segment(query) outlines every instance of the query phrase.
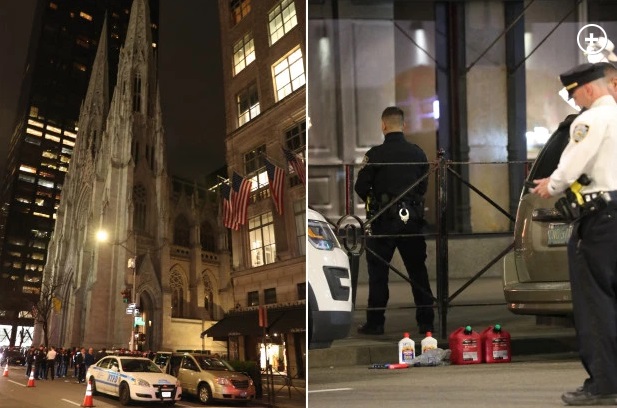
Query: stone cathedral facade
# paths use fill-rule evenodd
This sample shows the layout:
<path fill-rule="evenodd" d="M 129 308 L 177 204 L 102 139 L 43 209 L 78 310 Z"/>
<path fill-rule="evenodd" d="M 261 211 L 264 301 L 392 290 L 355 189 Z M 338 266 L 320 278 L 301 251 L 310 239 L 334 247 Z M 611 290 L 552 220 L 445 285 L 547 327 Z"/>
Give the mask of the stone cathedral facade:
<path fill-rule="evenodd" d="M 64 347 L 81 346 L 99 348 L 129 348 L 131 338 L 135 338 L 135 348 L 144 350 L 173 349 L 205 349 L 215 353 L 226 353 L 226 343 L 201 338 L 200 334 L 223 316 L 223 311 L 232 308 L 220 294 L 230 283 L 229 256 L 225 241 L 226 230 L 219 225 L 217 198 L 203 188 L 171 177 L 168 173 L 156 64 L 151 36 L 148 6 L 146 0 L 134 0 L 126 40 L 120 52 L 117 85 L 109 96 L 105 21 L 87 93 L 82 105 L 77 138 L 63 190 L 43 281 L 64 283 L 57 295 L 59 305 L 50 322 L 50 344 Z M 121 293 L 129 290 L 139 310 L 139 315 L 129 315 Z M 104 230 L 109 236 L 105 242 L 97 240 L 97 233 Z M 34 341 L 42 342 L 42 336 L 38 327 Z"/>

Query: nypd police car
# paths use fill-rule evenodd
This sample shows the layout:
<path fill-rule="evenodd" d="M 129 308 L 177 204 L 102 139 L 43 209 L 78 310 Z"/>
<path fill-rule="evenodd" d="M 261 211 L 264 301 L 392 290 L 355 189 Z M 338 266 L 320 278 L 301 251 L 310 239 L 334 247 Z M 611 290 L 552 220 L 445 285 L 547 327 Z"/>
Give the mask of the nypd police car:
<path fill-rule="evenodd" d="M 103 358 L 94 365 L 90 366 L 86 374 L 86 379 L 90 381 L 93 394 L 102 393 L 117 396 L 122 405 L 127 405 L 134 401 L 163 402 L 171 406 L 181 399 L 182 389 L 176 378 L 162 372 L 160 368 L 150 360 L 146 358 L 127 356 L 109 356 Z"/>

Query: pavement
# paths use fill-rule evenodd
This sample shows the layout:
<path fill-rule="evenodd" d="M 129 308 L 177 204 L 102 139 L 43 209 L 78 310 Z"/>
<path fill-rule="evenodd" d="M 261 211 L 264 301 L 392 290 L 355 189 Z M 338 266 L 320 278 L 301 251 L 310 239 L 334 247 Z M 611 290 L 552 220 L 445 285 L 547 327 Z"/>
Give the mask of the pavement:
<path fill-rule="evenodd" d="M 304 379 L 292 379 L 291 382 L 287 383 L 280 379 L 276 379 L 274 382 L 274 398 L 268 398 L 266 387 L 266 381 L 264 378 L 263 382 L 264 390 L 264 394 L 262 398 L 254 401 L 254 404 L 266 407 L 287 408 L 298 408 L 307 406 L 307 402 L 306 383 Z"/>
<path fill-rule="evenodd" d="M 442 324 L 436 311 L 435 329 L 437 333 L 432 333 L 442 349 L 448 348 L 447 335 L 460 327 L 471 325 L 474 331 L 481 332 L 488 326 L 499 324 L 511 335 L 512 360 L 532 354 L 576 353 L 577 347 L 573 325 L 569 319 L 516 315 L 507 309 L 502 287 L 502 280 L 498 277 L 483 277 L 476 280 L 451 302 L 445 320 L 446 331 L 441 333 Z M 409 332 L 411 337 L 416 343 L 417 351 L 423 336 L 418 333 L 409 283 L 401 280 L 389 282 L 390 296 L 383 335 L 361 335 L 356 332 L 357 327 L 365 322 L 368 293 L 368 284 L 360 282 L 357 289 L 356 305 L 352 327 L 347 338 L 335 341 L 330 348 L 308 350 L 309 384 L 310 389 L 310 369 L 315 368 L 374 364 L 398 362 L 398 342 L 403 336 L 403 332 Z M 449 280 L 449 290 L 451 295 L 470 279 L 460 278 Z M 433 292 L 436 293 L 436 283 L 432 281 Z"/>

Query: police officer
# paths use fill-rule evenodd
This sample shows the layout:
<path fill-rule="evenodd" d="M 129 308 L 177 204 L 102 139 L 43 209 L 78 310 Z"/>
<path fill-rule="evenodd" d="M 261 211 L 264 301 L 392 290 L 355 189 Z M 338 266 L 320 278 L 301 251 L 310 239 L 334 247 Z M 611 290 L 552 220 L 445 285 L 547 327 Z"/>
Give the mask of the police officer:
<path fill-rule="evenodd" d="M 606 63 L 586 63 L 560 75 L 560 79 L 577 105 L 586 108 L 573 122 L 570 128 L 570 140 L 562 154 L 557 168 L 548 178 L 534 180 L 537 186 L 530 191 L 545 198 L 561 194 L 584 173 L 591 179 L 591 183 L 580 190 L 586 201 L 593 205 L 583 204 L 583 216 L 574 221 L 574 227 L 568 246 L 568 255 L 574 318 L 581 360 L 590 377 L 575 391 L 563 393 L 562 400 L 569 405 L 617 405 L 617 291 L 617 173 L 613 167 L 617 154 L 617 104 L 609 92 L 609 82 L 605 77 Z"/>
<path fill-rule="evenodd" d="M 428 172 L 429 168 L 426 156 L 420 147 L 407 141 L 404 136 L 404 113 L 399 107 L 388 107 L 383 112 L 381 118 L 382 131 L 385 137 L 383 144 L 371 148 L 366 154 L 355 185 L 355 192 L 366 202 L 370 194 L 371 205 L 380 208 L 393 204 L 371 224 L 374 235 L 422 234 L 424 203 L 423 196 L 427 189 L 428 180 L 424 179 L 397 203 L 391 203 L 394 199 Z M 389 266 L 378 258 L 390 263 L 396 247 L 398 248 L 412 283 L 412 292 L 416 306 L 416 320 L 421 334 L 433 330 L 434 312 L 432 307 L 433 297 L 425 264 L 426 254 L 426 243 L 423 235 L 381 238 L 377 237 L 368 240 L 366 257 L 368 266 L 369 283 L 367 322 L 358 328 L 358 334 L 384 334 L 385 310 L 389 298 L 388 281 Z M 381 310 L 369 310 L 373 308 L 381 308 Z"/>

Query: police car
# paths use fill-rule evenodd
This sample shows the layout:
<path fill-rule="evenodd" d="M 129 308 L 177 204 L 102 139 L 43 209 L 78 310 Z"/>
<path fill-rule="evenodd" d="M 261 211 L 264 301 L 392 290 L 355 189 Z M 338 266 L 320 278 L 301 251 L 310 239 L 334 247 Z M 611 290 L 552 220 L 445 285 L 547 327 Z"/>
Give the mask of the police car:
<path fill-rule="evenodd" d="M 309 338 L 309 349 L 328 348 L 334 340 L 344 338 L 348 335 L 352 320 L 352 312 L 353 308 L 349 261 L 347 255 L 341 248 L 336 236 L 323 216 L 312 209 L 307 209 L 307 240 L 311 244 L 307 246 L 307 274 L 309 282 L 308 294 L 309 312 L 308 334 Z"/>
<path fill-rule="evenodd" d="M 127 405 L 134 401 L 163 402 L 171 406 L 182 397 L 182 389 L 176 378 L 170 375 L 163 373 L 159 367 L 147 358 L 127 356 L 109 356 L 103 358 L 94 365 L 90 366 L 86 374 L 86 379 L 90 381 L 93 394 L 102 393 L 117 396 L 122 405 Z"/>

